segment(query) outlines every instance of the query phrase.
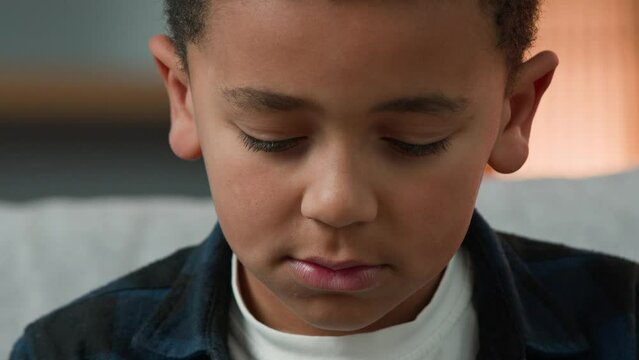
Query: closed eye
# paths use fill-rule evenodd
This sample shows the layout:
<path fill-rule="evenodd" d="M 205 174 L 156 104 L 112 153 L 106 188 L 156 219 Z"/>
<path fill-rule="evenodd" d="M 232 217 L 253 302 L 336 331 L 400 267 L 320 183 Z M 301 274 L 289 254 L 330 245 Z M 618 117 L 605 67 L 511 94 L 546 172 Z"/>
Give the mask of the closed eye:
<path fill-rule="evenodd" d="M 294 147 L 305 138 L 301 137 L 293 138 L 275 141 L 258 139 L 247 134 L 241 131 L 240 134 L 240 138 L 242 142 L 248 150 L 258 152 L 258 151 L 267 152 L 282 152 Z"/>
<path fill-rule="evenodd" d="M 403 142 L 393 138 L 386 138 L 381 138 L 389 143 L 393 149 L 404 155 L 414 157 L 420 157 L 430 155 L 435 155 L 447 151 L 450 143 L 448 138 L 433 143 L 423 144 L 416 144 Z M 306 137 L 299 137 L 280 140 L 262 140 L 249 135 L 241 131 L 239 135 L 242 142 L 248 150 L 258 152 L 283 152 L 296 146 Z"/>
<path fill-rule="evenodd" d="M 418 157 L 430 155 L 435 155 L 447 151 L 450 144 L 450 142 L 448 138 L 433 143 L 423 144 L 416 144 L 403 142 L 392 138 L 382 138 L 386 141 L 391 144 L 394 149 L 403 154 L 409 156 Z"/>

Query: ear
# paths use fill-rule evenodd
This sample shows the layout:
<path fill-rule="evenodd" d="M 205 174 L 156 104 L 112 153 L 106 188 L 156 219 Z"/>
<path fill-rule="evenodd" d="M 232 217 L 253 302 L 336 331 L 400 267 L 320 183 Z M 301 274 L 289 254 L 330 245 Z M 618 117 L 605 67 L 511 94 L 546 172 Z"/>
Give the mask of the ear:
<path fill-rule="evenodd" d="M 188 75 L 182 66 L 180 60 L 175 51 L 174 45 L 171 39 L 164 35 L 156 35 L 149 40 L 149 47 L 157 67 L 162 77 L 169 97 L 171 114 L 171 125 L 169 135 L 169 143 L 174 153 L 179 157 L 185 160 L 194 160 L 201 157 L 201 150 L 194 117 L 192 95 Z"/>
<path fill-rule="evenodd" d="M 488 162 L 493 169 L 504 174 L 515 172 L 521 168 L 527 159 L 529 151 L 529 142 L 533 118 L 543 95 L 551 83 L 555 70 L 558 65 L 558 56 L 551 51 L 543 51 L 520 66 L 519 72 L 514 84 L 512 93 L 505 99 L 502 120 L 500 127 L 500 133 L 494 146 Z"/>

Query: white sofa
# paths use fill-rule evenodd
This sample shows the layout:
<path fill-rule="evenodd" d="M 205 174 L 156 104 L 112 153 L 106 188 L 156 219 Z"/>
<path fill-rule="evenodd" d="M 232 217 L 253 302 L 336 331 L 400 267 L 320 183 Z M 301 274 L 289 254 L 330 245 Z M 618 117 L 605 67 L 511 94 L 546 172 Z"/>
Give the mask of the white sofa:
<path fill-rule="evenodd" d="M 9 352 L 10 347 L 27 323 L 92 289 L 155 259 L 169 254 L 179 247 L 199 243 L 209 234 L 217 218 L 210 200 L 178 197 L 99 197 L 82 199 L 52 198 L 22 203 L 0 202 L 0 357 Z M 560 243 L 607 252 L 639 261 L 639 169 L 622 174 L 578 180 L 551 180 L 506 181 L 484 180 L 476 207 L 495 228 Z"/>

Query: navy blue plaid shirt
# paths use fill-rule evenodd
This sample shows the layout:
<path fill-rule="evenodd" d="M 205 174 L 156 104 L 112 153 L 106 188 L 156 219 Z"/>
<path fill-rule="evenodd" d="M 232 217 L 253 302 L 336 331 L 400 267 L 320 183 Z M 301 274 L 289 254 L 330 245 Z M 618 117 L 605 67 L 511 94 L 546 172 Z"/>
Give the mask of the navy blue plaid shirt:
<path fill-rule="evenodd" d="M 480 347 L 477 359 L 572 359 L 637 360 L 637 264 L 622 259 L 496 232 L 475 212 L 463 244 L 468 250 L 472 259 L 474 275 L 473 303 L 478 314 Z M 59 360 L 180 359 L 230 359 L 227 346 L 228 312 L 232 293 L 230 283 L 231 253 L 218 224 L 209 236 L 200 246 L 182 249 L 168 257 L 151 264 L 88 294 L 29 325 L 14 347 L 10 360 L 36 359 Z"/>

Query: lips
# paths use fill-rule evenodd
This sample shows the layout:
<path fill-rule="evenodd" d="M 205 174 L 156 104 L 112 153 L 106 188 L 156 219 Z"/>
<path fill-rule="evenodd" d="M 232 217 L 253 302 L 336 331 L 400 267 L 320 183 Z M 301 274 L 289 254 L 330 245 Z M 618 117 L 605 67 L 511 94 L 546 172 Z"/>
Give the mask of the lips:
<path fill-rule="evenodd" d="M 369 265 L 354 261 L 336 262 L 319 258 L 309 258 L 302 260 L 289 257 L 288 262 L 289 268 L 297 282 L 306 287 L 318 290 L 322 290 L 340 292 L 354 292 L 368 290 L 377 286 L 381 282 L 386 267 L 382 265 Z"/>
<path fill-rule="evenodd" d="M 371 266 L 361 262 L 353 261 L 345 261 L 337 262 L 325 259 L 314 257 L 308 258 L 301 261 L 318 265 L 331 270 L 336 271 L 342 270 L 350 268 Z"/>

